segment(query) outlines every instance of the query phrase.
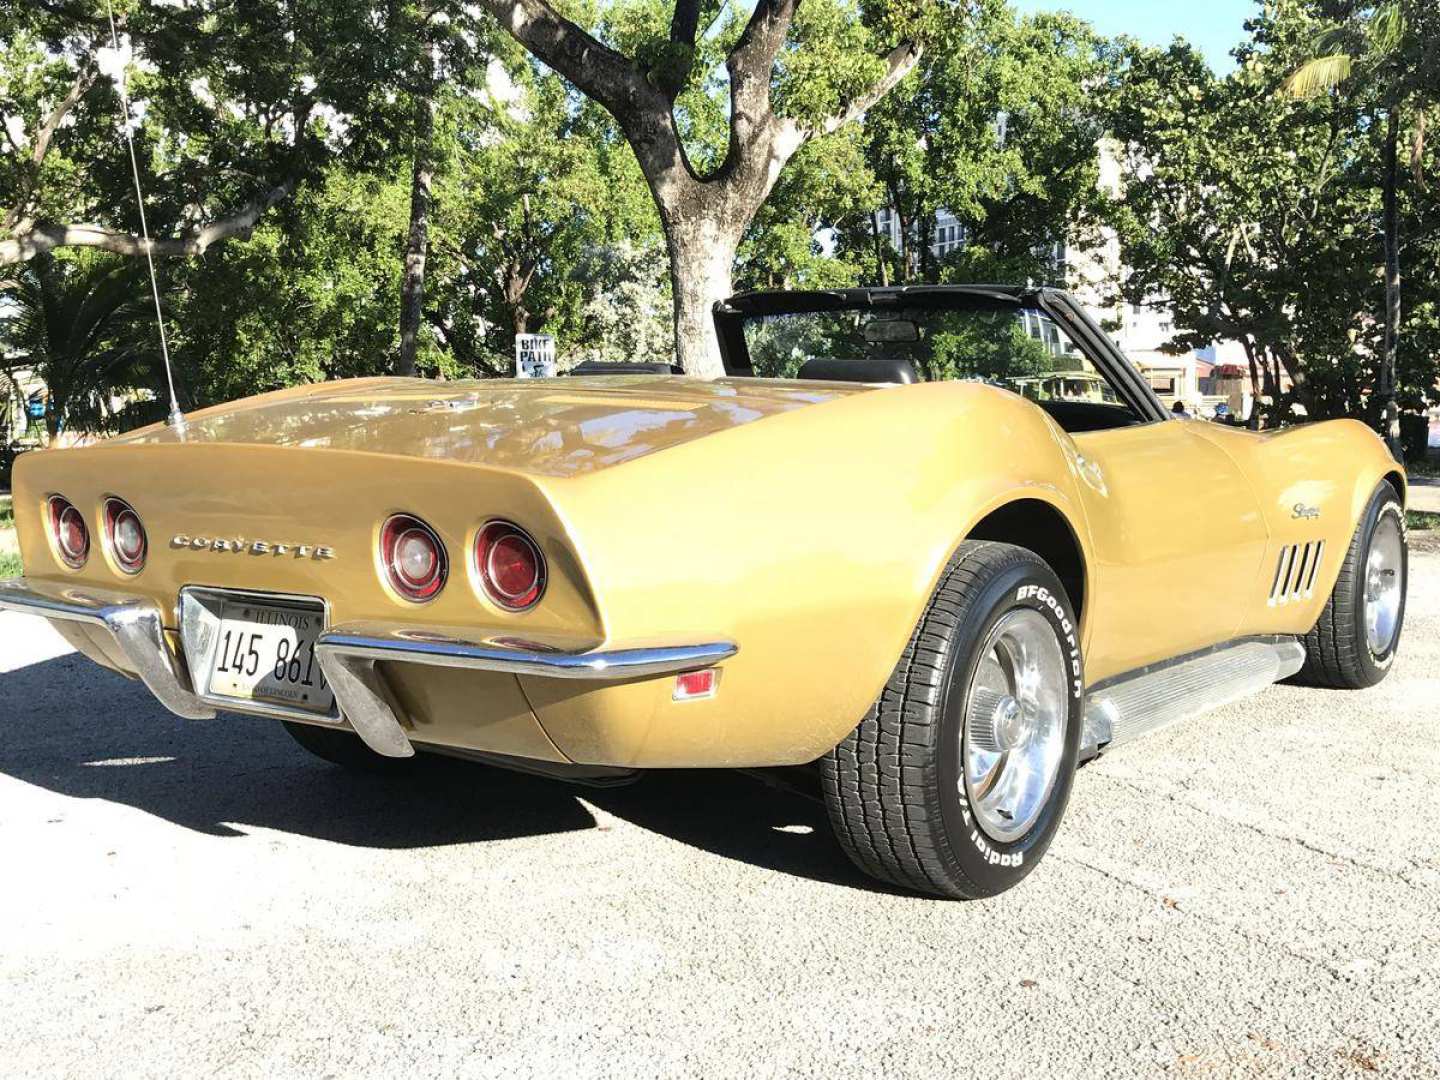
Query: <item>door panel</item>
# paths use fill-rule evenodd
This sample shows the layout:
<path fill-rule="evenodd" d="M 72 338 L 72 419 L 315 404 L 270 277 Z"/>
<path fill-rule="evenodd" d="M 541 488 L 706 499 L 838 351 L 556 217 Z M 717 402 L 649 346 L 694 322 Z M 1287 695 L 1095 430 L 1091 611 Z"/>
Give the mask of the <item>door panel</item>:
<path fill-rule="evenodd" d="M 1199 421 L 1172 420 L 1073 436 L 1082 459 L 1080 490 L 1093 542 L 1091 633 L 1086 656 L 1087 681 L 1092 683 L 1121 672 L 1228 640 L 1238 635 L 1245 608 L 1243 601 L 1256 578 L 1266 547 L 1267 531 L 1253 487 L 1227 454 L 1195 430 Z"/>

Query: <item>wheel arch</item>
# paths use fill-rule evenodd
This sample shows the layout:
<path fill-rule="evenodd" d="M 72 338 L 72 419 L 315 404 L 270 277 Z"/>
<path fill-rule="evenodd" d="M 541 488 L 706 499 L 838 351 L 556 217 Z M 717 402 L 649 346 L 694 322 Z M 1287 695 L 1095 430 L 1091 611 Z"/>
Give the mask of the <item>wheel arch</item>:
<path fill-rule="evenodd" d="M 1028 497 L 1019 497 L 994 508 L 974 524 L 964 539 L 1004 542 L 1028 549 L 1046 561 L 1064 586 L 1077 619 L 1083 624 L 1088 596 L 1088 562 L 1077 531 L 1063 512 L 1049 501 Z"/>
<path fill-rule="evenodd" d="M 1381 479 L 1389 483 L 1396 492 L 1400 500 L 1402 508 L 1407 506 L 1407 482 L 1403 470 L 1393 469 L 1384 474 Z"/>

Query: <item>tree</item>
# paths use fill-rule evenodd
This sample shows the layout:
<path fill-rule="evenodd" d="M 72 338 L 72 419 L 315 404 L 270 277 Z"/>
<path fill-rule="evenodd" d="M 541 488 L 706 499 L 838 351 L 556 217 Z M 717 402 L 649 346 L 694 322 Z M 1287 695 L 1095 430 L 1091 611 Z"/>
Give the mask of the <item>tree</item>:
<path fill-rule="evenodd" d="M 611 335 L 634 336 L 606 314 L 607 308 L 619 305 L 648 322 L 653 318 L 638 311 L 656 300 L 661 287 L 654 270 L 654 251 L 663 244 L 655 210 L 633 154 L 608 115 L 511 43 L 509 53 L 492 61 L 483 92 L 456 96 L 440 114 L 441 178 L 436 189 L 435 254 L 441 261 L 428 314 L 432 326 L 461 367 L 490 375 L 513 371 L 514 335 L 544 331 L 560 338 L 560 360 L 615 351 Z"/>
<path fill-rule="evenodd" d="M 401 74 L 411 102 L 411 125 L 406 133 L 410 147 L 410 210 L 400 295 L 399 338 L 396 374 L 415 375 L 420 333 L 424 324 L 425 277 L 434 181 L 442 150 L 436 144 L 436 116 L 444 86 L 470 87 L 488 55 L 484 36 L 470 16 L 471 6 L 442 0 L 420 0 L 408 13 L 409 35 L 400 44 L 409 60 Z M 453 89 L 445 96 L 457 97 Z"/>
<path fill-rule="evenodd" d="M 394 81 L 396 23 L 390 6 L 325 0 L 265 0 L 239 5 L 222 0 L 197 0 L 181 5 L 144 0 L 116 3 L 121 52 L 116 62 L 131 61 L 132 118 L 144 113 L 136 138 L 155 255 L 195 257 L 226 238 L 248 235 L 263 217 L 336 158 L 373 149 L 364 124 L 375 88 Z M 0 164 L 0 265 L 12 264 L 61 247 L 91 247 L 129 256 L 142 255 L 129 163 L 114 136 L 121 117 L 115 83 L 99 73 L 99 58 L 111 43 L 105 5 L 88 0 L 6 6 L 0 17 L 0 39 L 8 43 L 0 62 L 0 111 L 9 152 Z"/>
<path fill-rule="evenodd" d="M 400 282 L 396 264 L 406 242 L 409 196 L 404 158 L 397 153 L 387 168 L 361 172 L 336 162 L 260 223 L 250 237 L 236 237 L 201 259 L 161 262 L 162 295 L 169 299 L 168 326 L 182 405 L 189 409 L 301 383 L 389 374 L 396 353 Z M 459 373 L 428 335 L 422 335 L 418 361 L 426 372 Z"/>
<path fill-rule="evenodd" d="M 965 14 L 946 8 L 935 18 L 928 49 L 915 75 L 870 111 L 865 124 L 868 162 L 899 222 L 898 248 L 879 236 L 875 221 L 861 220 L 845 232 L 842 250 L 868 264 L 866 276 L 875 281 L 1054 280 L 1058 271 L 1051 253 L 1059 241 L 1080 245 L 1096 238 L 1101 207 L 1096 146 L 1106 121 L 1099 103 L 1114 76 L 1114 51 L 1083 22 L 1063 13 L 1020 17 L 1002 0 L 984 0 Z M 928 239 L 942 210 L 957 218 L 963 239 L 941 257 L 934 254 Z"/>
<path fill-rule="evenodd" d="M 1300 99 L 1335 90 L 1350 79 L 1367 85 L 1384 117 L 1383 151 L 1380 175 L 1383 209 L 1384 334 L 1377 392 L 1383 412 L 1382 432 L 1394 453 L 1400 454 L 1399 412 L 1396 401 L 1396 365 L 1402 323 L 1399 148 L 1403 118 L 1413 117 L 1412 161 L 1418 178 L 1423 158 L 1427 108 L 1440 101 L 1440 15 L 1432 0 L 1393 0 L 1383 3 L 1334 1 L 1316 6 L 1327 21 L 1315 39 L 1314 53 L 1287 78 L 1284 89 Z"/>
<path fill-rule="evenodd" d="M 147 389 L 154 400 L 163 401 L 162 381 L 153 331 L 153 317 L 138 264 L 103 253 L 85 252 L 63 259 L 42 252 L 0 286 L 0 307 L 9 308 L 0 329 L 0 344 L 15 366 L 31 369 L 43 379 L 50 394 L 45 424 L 52 439 L 60 430 L 115 430 L 116 425 L 110 402 L 117 390 Z M 148 411 L 163 415 L 163 405 Z"/>
<path fill-rule="evenodd" d="M 794 157 L 767 201 L 757 213 L 743 239 L 737 260 L 736 285 L 743 288 L 827 288 L 854 285 L 860 278 L 866 262 L 837 242 L 836 236 L 868 227 L 873 209 L 882 203 L 883 194 L 866 159 L 864 133 L 860 125 L 850 125 L 828 136 L 808 142 Z"/>
<path fill-rule="evenodd" d="M 418 48 L 417 68 L 412 77 L 413 111 L 410 210 L 400 295 L 398 356 L 395 369 L 398 376 L 413 376 L 416 371 L 417 339 L 423 320 L 425 266 L 429 242 L 428 232 L 434 168 L 435 97 L 440 80 L 440 36 L 436 31 L 437 9 L 422 2 L 414 16 Z"/>
<path fill-rule="evenodd" d="M 1309 416 L 1367 415 L 1378 420 L 1378 400 L 1372 391 L 1378 378 L 1383 326 L 1373 316 L 1373 246 L 1381 210 L 1370 176 L 1379 152 L 1364 98 L 1332 95 L 1297 101 L 1276 94 L 1295 67 L 1294 56 L 1309 37 L 1308 20 L 1284 12 L 1252 21 L 1252 38 L 1237 51 L 1238 70 L 1218 79 L 1200 55 L 1181 42 L 1164 51 L 1129 46 L 1109 115 L 1121 165 L 1121 191 L 1112 215 L 1128 276 L 1122 284 L 1123 298 L 1133 304 L 1164 303 L 1174 315 L 1173 349 L 1194 349 L 1222 340 L 1239 341 L 1248 355 L 1254 389 L 1275 399 L 1280 420 L 1288 416 L 1290 402 L 1279 399 L 1280 372 L 1288 375 Z M 1434 363 L 1418 359 L 1404 371 L 1420 387 L 1435 382 Z"/>
<path fill-rule="evenodd" d="M 676 0 L 668 9 L 652 2 L 632 24 L 643 31 L 632 36 L 628 53 L 582 28 L 544 0 L 481 0 L 482 5 L 527 49 L 613 115 L 635 153 L 660 215 L 672 272 L 676 355 L 688 373 L 712 376 L 724 371 L 710 318 L 710 305 L 730 290 L 733 263 L 741 238 L 788 162 L 805 143 L 859 117 L 912 70 L 921 53 L 925 4 L 888 3 L 858 11 L 846 0 L 813 0 L 802 9 L 797 0 L 758 0 L 746 21 L 724 20 L 718 36 L 709 30 L 726 10 L 715 0 Z M 698 60 L 718 40 L 724 41 L 729 98 L 725 152 L 710 169 L 692 158 L 683 136 L 688 102 L 704 96 L 713 72 Z"/>
<path fill-rule="evenodd" d="M 416 340 L 417 372 L 449 378 L 511 374 L 515 330 L 555 332 L 563 365 L 586 357 L 668 359 L 673 347 L 663 245 L 655 211 L 633 155 L 607 115 L 508 42 L 507 67 L 494 62 L 483 89 L 442 87 L 437 95 L 423 318 Z M 410 228 L 412 147 L 397 139 L 391 156 L 363 169 L 338 160 L 265 218 L 250 237 L 234 239 L 200 259 L 161 263 L 162 291 L 172 301 L 172 349 L 188 407 L 299 383 L 388 373 L 394 369 L 402 276 L 398 271 Z M 402 101 L 387 121 L 405 132 L 409 101 Z"/>

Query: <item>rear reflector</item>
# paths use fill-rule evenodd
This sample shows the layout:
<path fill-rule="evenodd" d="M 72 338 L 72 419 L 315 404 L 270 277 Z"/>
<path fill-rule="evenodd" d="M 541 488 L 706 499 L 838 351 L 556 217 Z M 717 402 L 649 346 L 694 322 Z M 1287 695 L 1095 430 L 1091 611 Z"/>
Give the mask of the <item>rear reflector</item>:
<path fill-rule="evenodd" d="M 677 676 L 673 696 L 676 701 L 692 700 L 712 697 L 715 695 L 718 679 L 718 669 L 712 668 L 699 671 L 683 673 Z"/>

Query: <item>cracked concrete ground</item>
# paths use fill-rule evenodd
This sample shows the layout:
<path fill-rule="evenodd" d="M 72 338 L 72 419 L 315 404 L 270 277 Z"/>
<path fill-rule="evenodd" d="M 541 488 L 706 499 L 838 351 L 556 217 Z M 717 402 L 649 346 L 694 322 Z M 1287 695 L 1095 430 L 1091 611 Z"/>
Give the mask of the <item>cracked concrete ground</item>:
<path fill-rule="evenodd" d="M 871 1075 L 1440 1076 L 1440 554 L 1416 554 L 1404 649 L 1389 680 L 1369 693 L 1280 688 L 1116 752 L 1082 772 L 1056 847 L 1021 889 L 988 903 L 951 904 L 876 890 L 845 863 L 817 806 L 729 773 L 664 774 L 630 788 L 597 793 L 455 763 L 435 761 L 408 782 L 351 776 L 307 758 L 274 723 L 235 717 L 193 724 L 170 718 L 137 687 L 75 658 L 44 625 L 0 614 L 0 1005 L 0 1073 L 18 1076 L 577 1076 L 581 1077 Z"/>

